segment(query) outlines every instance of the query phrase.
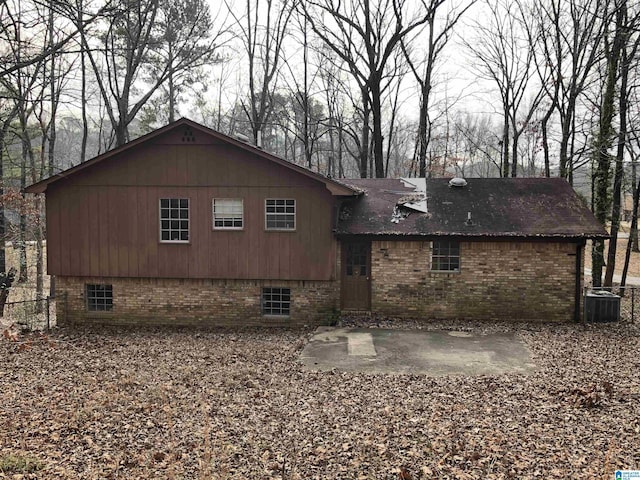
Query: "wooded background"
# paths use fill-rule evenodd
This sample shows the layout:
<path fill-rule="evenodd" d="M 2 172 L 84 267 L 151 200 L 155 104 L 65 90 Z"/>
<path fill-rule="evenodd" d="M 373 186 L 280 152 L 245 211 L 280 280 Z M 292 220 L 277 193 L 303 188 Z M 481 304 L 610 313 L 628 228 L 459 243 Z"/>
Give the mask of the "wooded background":
<path fill-rule="evenodd" d="M 639 3 L 625 0 L 251 0 L 208 3 L 204 0 L 0 0 L 0 234 L 21 252 L 17 280 L 26 281 L 26 241 L 36 241 L 38 279 L 43 275 L 43 197 L 22 194 L 24 186 L 82 162 L 184 115 L 229 135 L 242 134 L 288 160 L 333 177 L 464 176 L 563 176 L 583 195 L 597 217 L 617 236 L 624 199 L 635 198 L 630 244 L 637 250 L 637 161 L 640 150 L 639 63 Z M 607 253 L 601 241 L 593 247 L 593 284 L 599 286 L 606 255 L 605 285 L 612 284 L 617 241 L 610 241 Z M 4 250 L 0 244 L 0 272 L 6 272 Z M 42 295 L 42 280 L 37 280 L 38 295 Z M 10 275 L 3 275 L 3 284 L 10 284 Z"/>

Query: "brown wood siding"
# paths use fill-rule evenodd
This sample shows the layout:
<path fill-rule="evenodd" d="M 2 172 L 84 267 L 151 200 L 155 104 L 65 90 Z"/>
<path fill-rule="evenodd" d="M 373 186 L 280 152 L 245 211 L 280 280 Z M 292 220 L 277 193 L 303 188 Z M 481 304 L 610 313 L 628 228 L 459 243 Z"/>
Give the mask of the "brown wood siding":
<path fill-rule="evenodd" d="M 138 147 L 127 153 L 128 158 L 115 157 L 50 186 L 47 192 L 48 272 L 55 275 L 78 276 L 244 279 L 329 280 L 335 278 L 335 242 L 332 232 L 332 212 L 333 198 L 323 184 L 281 166 L 226 145 L 204 144 L 170 144 L 167 139 L 159 139 L 155 144 Z M 190 199 L 190 242 L 186 244 L 168 244 L 159 242 L 159 198 Z M 244 229 L 240 231 L 221 231 L 212 229 L 212 198 L 242 198 L 244 202 Z M 292 198 L 296 200 L 296 230 L 292 232 L 265 231 L 265 202 L 266 198 Z"/>

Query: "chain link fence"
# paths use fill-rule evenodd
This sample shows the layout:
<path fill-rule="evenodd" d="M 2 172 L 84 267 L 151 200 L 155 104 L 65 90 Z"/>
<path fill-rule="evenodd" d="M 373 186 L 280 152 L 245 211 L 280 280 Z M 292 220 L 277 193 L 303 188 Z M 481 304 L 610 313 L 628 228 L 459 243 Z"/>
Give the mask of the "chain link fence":
<path fill-rule="evenodd" d="M 29 331 L 35 331 L 48 330 L 55 325 L 55 301 L 51 296 L 46 298 L 35 300 L 25 300 L 5 303 L 3 315 L 0 319 L 5 326 L 13 325 L 22 330 Z"/>
<path fill-rule="evenodd" d="M 30 285 L 23 285 L 20 284 L 10 287 L 9 294 L 0 318 L 0 328 L 3 329 L 12 325 L 19 329 L 27 331 L 38 331 L 47 330 L 56 325 L 56 319 L 55 298 L 47 296 L 38 296 L 34 287 Z"/>

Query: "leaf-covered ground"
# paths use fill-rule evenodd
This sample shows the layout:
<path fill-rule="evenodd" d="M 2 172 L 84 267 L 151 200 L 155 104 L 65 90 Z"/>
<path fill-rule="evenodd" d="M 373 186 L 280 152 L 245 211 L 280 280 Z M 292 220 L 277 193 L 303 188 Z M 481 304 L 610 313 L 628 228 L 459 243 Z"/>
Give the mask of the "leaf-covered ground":
<path fill-rule="evenodd" d="M 304 371 L 296 359 L 311 331 L 256 330 L 216 331 L 132 329 L 58 330 L 48 336 L 32 335 L 0 338 L 0 478 L 85 479 L 258 479 L 281 478 L 320 479 L 509 479 L 613 478 L 615 468 L 640 469 L 640 329 L 625 325 L 438 324 L 423 325 L 403 322 L 402 327 L 470 329 L 476 331 L 514 329 L 528 345 L 540 370 L 534 375 L 428 377 L 413 375 L 372 375 L 335 372 L 321 373 Z M 32 466 L 20 472 L 17 459 Z"/>

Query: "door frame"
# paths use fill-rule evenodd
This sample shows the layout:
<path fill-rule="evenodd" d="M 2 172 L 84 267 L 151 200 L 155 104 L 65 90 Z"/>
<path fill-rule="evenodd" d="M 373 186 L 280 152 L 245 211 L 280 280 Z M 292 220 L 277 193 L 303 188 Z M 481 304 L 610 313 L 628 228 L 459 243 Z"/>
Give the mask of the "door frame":
<path fill-rule="evenodd" d="M 370 239 L 352 238 L 342 238 L 340 241 L 340 309 L 350 311 L 371 311 L 372 293 L 371 257 L 372 243 Z M 349 308 L 344 306 L 346 288 L 345 287 L 345 282 L 347 263 L 347 246 L 351 244 L 361 244 L 366 246 L 366 265 L 367 273 L 366 278 L 367 286 L 366 290 L 367 294 L 366 308 Z"/>

